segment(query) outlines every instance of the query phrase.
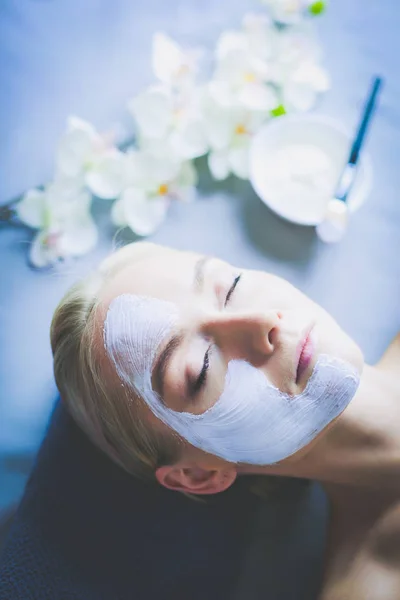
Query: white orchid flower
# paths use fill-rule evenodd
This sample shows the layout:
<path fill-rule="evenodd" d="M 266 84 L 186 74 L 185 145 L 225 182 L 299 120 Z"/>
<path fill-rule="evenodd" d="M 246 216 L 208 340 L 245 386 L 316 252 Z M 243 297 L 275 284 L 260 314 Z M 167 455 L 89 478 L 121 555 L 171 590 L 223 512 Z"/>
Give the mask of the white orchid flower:
<path fill-rule="evenodd" d="M 16 211 L 21 221 L 28 226 L 38 230 L 30 248 L 30 260 L 33 265 L 40 268 L 50 265 L 71 256 L 81 256 L 90 251 L 97 244 L 98 232 L 90 213 L 91 194 L 83 189 L 77 189 L 71 180 L 54 181 L 43 190 L 34 189 L 27 192 L 17 206 Z"/>
<path fill-rule="evenodd" d="M 252 136 L 269 117 L 269 111 L 252 111 L 239 106 L 229 108 L 215 103 L 211 97 L 205 105 L 204 110 L 205 114 L 206 131 L 208 135 L 211 151 L 208 157 L 209 168 L 214 178 L 218 180 L 225 179 L 231 173 L 243 179 L 247 179 L 249 174 L 248 154 Z"/>
<path fill-rule="evenodd" d="M 198 61 L 200 57 L 200 52 L 195 50 L 185 50 L 178 44 L 168 36 L 162 33 L 157 33 L 153 36 L 152 55 L 152 63 L 153 71 L 158 80 L 169 87 L 186 87 L 193 84 L 197 74 L 198 68 Z"/>
<path fill-rule="evenodd" d="M 123 192 L 113 205 L 111 216 L 114 224 L 120 227 L 128 226 L 136 235 L 147 236 L 154 232 L 161 224 L 165 218 L 170 204 L 172 200 L 191 200 L 194 195 L 197 178 L 196 172 L 191 162 L 178 162 L 172 157 L 162 151 L 159 145 L 159 152 L 147 150 L 136 151 L 128 155 L 131 166 L 130 172 L 131 178 L 131 183 Z"/>
<path fill-rule="evenodd" d="M 269 65 L 265 57 L 268 53 L 268 42 L 266 37 L 263 43 L 263 31 L 255 28 L 254 23 L 252 28 L 248 22 L 248 28 L 246 32 L 229 31 L 222 34 L 218 41 L 216 49 L 216 58 L 217 62 L 211 87 L 214 98 L 220 103 L 228 107 L 237 104 L 251 110 L 272 110 L 278 103 L 276 92 L 267 82 L 270 78 L 269 73 Z"/>
<path fill-rule="evenodd" d="M 199 95 L 195 89 L 177 91 L 163 86 L 151 86 L 132 100 L 128 105 L 137 125 L 142 146 L 149 141 L 162 140 L 170 145 L 170 151 L 175 155 L 177 160 L 189 160 L 204 155 L 208 150 L 207 142 L 204 131 Z"/>
<path fill-rule="evenodd" d="M 74 179 L 81 184 L 85 184 L 93 194 L 101 198 L 112 199 L 119 195 L 124 186 L 124 155 L 104 137 L 97 133 L 92 125 L 75 117 L 68 118 L 67 131 L 60 141 L 56 166 L 57 177 Z"/>

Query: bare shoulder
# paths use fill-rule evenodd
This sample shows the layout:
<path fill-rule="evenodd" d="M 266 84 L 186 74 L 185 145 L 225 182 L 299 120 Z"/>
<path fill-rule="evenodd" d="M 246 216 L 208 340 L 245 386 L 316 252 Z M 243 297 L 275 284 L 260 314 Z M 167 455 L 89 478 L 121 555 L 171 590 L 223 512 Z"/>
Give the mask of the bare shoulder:
<path fill-rule="evenodd" d="M 358 488 L 353 490 L 334 485 L 327 489 L 331 504 L 331 515 L 323 586 L 318 600 L 400 600 L 400 498 L 388 497 L 384 491 L 378 490 L 374 493 L 369 493 Z M 385 386 L 386 391 L 400 398 L 400 334 L 397 334 L 390 344 L 380 360 L 376 365 L 376 369 L 384 374 Z"/>
<path fill-rule="evenodd" d="M 376 366 L 381 370 L 388 372 L 398 373 L 400 365 L 400 333 L 398 333 L 391 342 L 381 358 L 378 362 Z"/>
<path fill-rule="evenodd" d="M 360 558 L 357 564 L 353 565 L 353 570 L 350 577 L 337 582 L 337 584 L 323 591 L 318 600 L 399 600 L 400 596 L 400 573 L 391 569 L 387 569 L 383 566 Z"/>
<path fill-rule="evenodd" d="M 384 565 L 389 569 L 393 566 L 400 574 L 400 500 L 393 504 L 389 509 L 385 511 L 375 524 L 366 540 L 365 550 L 371 559 Z"/>
<path fill-rule="evenodd" d="M 324 584 L 322 588 L 319 600 L 400 600 L 400 499 L 381 512 L 377 518 L 351 526 L 348 517 L 342 521 L 338 520 L 333 525 L 338 526 L 342 533 L 331 553 Z"/>

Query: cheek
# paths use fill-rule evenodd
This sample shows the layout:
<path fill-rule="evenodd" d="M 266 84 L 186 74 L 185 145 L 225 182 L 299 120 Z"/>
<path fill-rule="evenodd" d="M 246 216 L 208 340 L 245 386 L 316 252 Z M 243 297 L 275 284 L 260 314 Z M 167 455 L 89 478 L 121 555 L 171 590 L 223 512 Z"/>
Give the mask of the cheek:
<path fill-rule="evenodd" d="M 210 365 L 207 379 L 207 383 L 204 389 L 190 406 L 187 410 L 193 414 L 202 414 L 214 406 L 218 401 L 225 389 L 227 369 L 227 365 L 223 357 L 220 353 L 217 348 L 214 347 L 210 355 Z"/>
<path fill-rule="evenodd" d="M 320 307 L 317 307 L 318 315 L 318 350 L 322 353 L 330 354 L 348 362 L 361 373 L 364 361 L 362 352 L 358 345 L 354 341 L 326 311 Z"/>
<path fill-rule="evenodd" d="M 249 279 L 249 284 L 247 290 L 247 297 L 254 303 L 261 304 L 265 309 L 291 310 L 295 309 L 297 310 L 304 309 L 308 311 L 313 308 L 313 302 L 299 290 L 287 281 L 277 276 L 270 274 L 253 272 Z"/>

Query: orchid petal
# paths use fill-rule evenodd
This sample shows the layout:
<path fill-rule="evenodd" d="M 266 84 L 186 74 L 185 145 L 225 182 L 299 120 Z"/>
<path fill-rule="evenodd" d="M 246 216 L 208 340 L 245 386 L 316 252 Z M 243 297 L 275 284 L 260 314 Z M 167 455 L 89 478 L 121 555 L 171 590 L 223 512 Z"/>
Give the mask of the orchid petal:
<path fill-rule="evenodd" d="M 156 77 L 162 82 L 168 85 L 176 83 L 188 76 L 193 75 L 196 67 L 194 57 L 191 57 L 190 52 L 184 52 L 180 46 L 173 40 L 164 34 L 160 33 L 156 33 L 153 37 L 153 52 L 152 61 L 153 71 Z"/>
<path fill-rule="evenodd" d="M 64 207 L 64 210 L 60 215 L 62 214 L 64 220 L 75 221 L 86 217 L 90 212 L 91 205 L 92 201 L 92 196 L 90 192 L 86 189 L 82 189 L 75 197 L 68 202 L 62 203 L 55 207 L 55 212 L 60 208 Z"/>
<path fill-rule="evenodd" d="M 170 139 L 171 147 L 181 159 L 188 160 L 193 159 L 201 156 L 207 153 L 208 149 L 208 145 L 203 122 L 199 119 L 192 119 L 194 120 L 189 120 L 178 130 L 171 133 Z"/>
<path fill-rule="evenodd" d="M 243 145 L 236 147 L 230 149 L 228 158 L 230 169 L 234 175 L 242 179 L 248 179 L 249 175 L 249 144 L 243 144 Z"/>
<path fill-rule="evenodd" d="M 264 14 L 258 13 L 246 13 L 243 18 L 242 23 L 244 31 L 249 35 L 254 35 L 258 33 L 264 33 L 275 27 L 270 18 Z"/>
<path fill-rule="evenodd" d="M 247 41 L 246 37 L 243 33 L 235 31 L 224 31 L 220 36 L 217 42 L 215 52 L 217 60 L 222 60 L 229 54 L 234 51 L 247 51 Z"/>
<path fill-rule="evenodd" d="M 29 254 L 29 258 L 32 265 L 38 268 L 42 268 L 54 264 L 60 259 L 60 256 L 56 242 L 54 246 L 48 244 L 48 239 L 50 234 L 47 230 L 38 232 L 32 241 Z"/>
<path fill-rule="evenodd" d="M 161 138 L 165 135 L 172 118 L 172 111 L 173 109 L 172 98 L 168 92 L 160 87 L 154 86 L 137 96 L 130 102 L 129 107 L 137 123 L 141 135 L 152 138 Z"/>
<path fill-rule="evenodd" d="M 142 165 L 138 157 L 140 156 L 141 152 L 135 149 L 128 151 L 125 155 L 124 159 L 125 165 L 125 171 L 126 187 L 136 186 L 143 178 L 143 174 L 141 170 Z"/>
<path fill-rule="evenodd" d="M 53 204 L 58 204 L 62 202 L 69 202 L 80 196 L 85 186 L 85 178 L 83 173 L 78 177 L 65 177 L 59 174 L 56 174 L 56 178 L 46 187 L 46 192 L 47 202 Z"/>
<path fill-rule="evenodd" d="M 118 203 L 119 205 L 113 211 L 113 219 L 116 224 L 120 224 L 124 223 L 131 228 L 134 233 L 141 236 L 145 236 L 154 232 L 159 226 L 165 218 L 169 203 L 167 199 L 163 197 L 158 197 L 150 198 L 141 190 L 133 188 L 128 188 L 122 195 Z"/>
<path fill-rule="evenodd" d="M 268 112 L 274 108 L 279 104 L 278 97 L 274 89 L 270 86 L 259 83 L 249 83 L 242 88 L 238 95 L 238 100 L 242 105 L 251 110 L 262 110 Z"/>
<path fill-rule="evenodd" d="M 236 49 L 228 53 L 217 65 L 215 73 L 215 79 L 229 82 L 234 85 L 240 86 L 252 81 L 256 81 L 265 80 L 268 76 L 268 66 L 266 62 L 251 54 L 249 50 L 241 49 Z"/>
<path fill-rule="evenodd" d="M 230 168 L 228 158 L 228 153 L 225 151 L 212 151 L 208 156 L 208 163 L 210 171 L 213 176 L 216 180 L 223 180 L 227 178 L 230 172 Z"/>
<path fill-rule="evenodd" d="M 111 209 L 110 216 L 112 223 L 118 227 L 124 227 L 127 225 L 125 217 L 125 213 L 124 204 L 123 198 L 120 197 L 113 203 Z"/>
<path fill-rule="evenodd" d="M 90 209 L 92 198 L 91 194 L 85 188 L 65 191 L 62 187 L 57 185 L 57 182 L 54 182 L 46 188 L 46 201 L 42 226 L 43 229 L 54 230 L 64 229 L 66 224 L 74 220 L 78 220 L 87 215 Z"/>
<path fill-rule="evenodd" d="M 302 23 L 281 32 L 278 38 L 277 43 L 278 60 L 283 67 L 288 66 L 294 66 L 296 69 L 300 63 L 307 62 L 312 62 L 317 63 L 321 60 L 322 51 L 321 46 L 316 35 L 314 27 L 308 23 Z"/>
<path fill-rule="evenodd" d="M 249 132 L 254 134 L 261 126 L 266 120 L 266 119 L 270 117 L 270 111 L 262 112 L 264 111 L 248 111 L 246 115 L 245 122 Z M 276 103 L 274 107 L 276 107 Z"/>
<path fill-rule="evenodd" d="M 229 145 L 232 137 L 232 132 L 234 128 L 234 118 L 231 111 L 227 108 L 209 105 L 211 106 L 205 107 L 204 116 L 204 130 L 209 144 L 213 150 L 221 150 Z"/>
<path fill-rule="evenodd" d="M 178 44 L 165 34 L 161 33 L 156 33 L 153 37 L 153 58 L 152 56 L 153 71 L 156 77 L 163 82 L 169 84 L 179 70 L 182 63 L 182 52 Z"/>
<path fill-rule="evenodd" d="M 60 250 L 63 256 L 80 256 L 86 254 L 94 248 L 97 243 L 98 237 L 98 230 L 93 220 L 89 214 L 82 216 L 77 222 L 71 222 L 66 226 L 64 231 L 60 238 Z"/>
<path fill-rule="evenodd" d="M 283 104 L 288 107 L 289 110 L 303 111 L 305 112 L 310 110 L 315 104 L 317 95 L 315 91 L 308 83 L 297 83 L 294 81 L 290 81 L 284 86 L 283 93 Z"/>
<path fill-rule="evenodd" d="M 291 24 L 299 22 L 306 7 L 304 0 L 262 0 L 264 4 L 266 4 L 270 11 L 272 18 L 276 21 L 283 24 Z"/>
<path fill-rule="evenodd" d="M 120 194 L 126 183 L 126 164 L 122 153 L 116 152 L 103 156 L 90 171 L 86 175 L 86 183 L 91 192 L 97 197 L 105 199 L 112 199 L 116 197 Z"/>
<path fill-rule="evenodd" d="M 93 151 L 93 141 L 90 135 L 83 130 L 77 129 L 66 134 L 61 140 L 59 144 L 57 160 L 57 170 L 66 177 L 77 177 L 85 167 L 92 155 Z"/>
<path fill-rule="evenodd" d="M 186 187 L 181 189 L 179 195 L 179 200 L 180 200 L 186 203 L 191 203 L 195 201 L 197 197 L 197 188 L 194 186 L 189 186 L 191 187 Z"/>
<path fill-rule="evenodd" d="M 45 192 L 36 189 L 32 189 L 25 193 L 21 201 L 16 206 L 16 211 L 19 218 L 23 223 L 33 228 L 40 228 L 43 226 L 43 222 L 46 198 L 45 196 Z"/>
<path fill-rule="evenodd" d="M 209 83 L 208 88 L 208 95 L 211 100 L 221 107 L 231 108 L 235 103 L 236 99 L 231 87 L 228 82 L 223 81 L 219 80 L 214 80 Z"/>
<path fill-rule="evenodd" d="M 296 82 L 308 82 L 313 88 L 315 90 L 319 92 L 323 92 L 327 91 L 330 87 L 330 79 L 328 74 L 325 69 L 317 64 L 309 63 L 303 63 L 299 68 L 295 74 L 294 78 Z"/>
<path fill-rule="evenodd" d="M 183 188 L 193 188 L 197 185 L 198 181 L 198 174 L 192 162 L 188 161 L 183 163 L 179 174 L 177 180 L 178 185 Z"/>
<path fill-rule="evenodd" d="M 305 111 L 310 110 L 315 103 L 317 97 L 316 92 L 322 92 L 329 89 L 330 83 L 329 77 L 324 69 L 317 64 L 309 63 L 302 63 L 287 79 L 283 87 L 283 93 L 284 103 L 294 110 Z"/>
<path fill-rule="evenodd" d="M 92 124 L 74 115 L 70 115 L 67 120 L 67 132 L 73 132 L 71 131 L 79 130 L 87 134 L 87 136 L 94 140 L 99 136 Z"/>
<path fill-rule="evenodd" d="M 243 25 L 248 42 L 249 50 L 257 57 L 264 61 L 270 61 L 276 52 L 279 34 L 277 29 L 269 18 L 264 15 L 258 15 L 250 14 L 244 17 Z"/>
<path fill-rule="evenodd" d="M 130 154 L 127 158 L 127 181 L 131 183 L 127 187 L 141 188 L 148 192 L 152 192 L 156 191 L 159 185 L 167 183 L 174 179 L 178 175 L 182 161 L 172 151 L 171 146 L 168 140 L 146 140 L 143 150 L 137 151 Z"/>

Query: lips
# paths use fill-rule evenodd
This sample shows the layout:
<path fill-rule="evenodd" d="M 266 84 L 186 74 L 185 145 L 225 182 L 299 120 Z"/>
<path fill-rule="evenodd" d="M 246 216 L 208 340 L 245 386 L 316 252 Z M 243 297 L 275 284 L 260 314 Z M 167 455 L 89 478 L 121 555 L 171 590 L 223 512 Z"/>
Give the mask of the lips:
<path fill-rule="evenodd" d="M 301 380 L 303 375 L 306 371 L 310 364 L 313 357 L 314 351 L 314 346 L 311 334 L 314 324 L 308 328 L 299 345 L 298 344 L 297 352 L 296 356 L 298 357 L 297 361 L 296 380 L 297 385 Z"/>

